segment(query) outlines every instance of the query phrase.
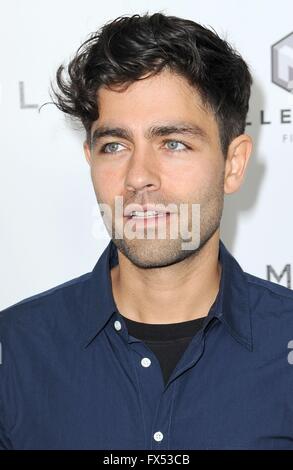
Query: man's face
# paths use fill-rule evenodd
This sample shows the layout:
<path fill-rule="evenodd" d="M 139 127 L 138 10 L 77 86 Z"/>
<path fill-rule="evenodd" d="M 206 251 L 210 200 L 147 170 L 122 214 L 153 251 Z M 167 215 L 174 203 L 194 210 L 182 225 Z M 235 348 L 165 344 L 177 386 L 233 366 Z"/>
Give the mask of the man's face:
<path fill-rule="evenodd" d="M 126 91 L 112 90 L 101 88 L 98 93 L 99 119 L 92 124 L 91 135 L 101 127 L 126 129 L 129 135 L 118 136 L 113 134 L 96 138 L 91 149 L 85 144 L 86 156 L 91 166 L 91 174 L 98 203 L 108 204 L 112 209 L 112 221 L 108 223 L 112 230 L 110 235 L 117 247 L 132 263 L 142 268 L 162 267 L 176 263 L 198 252 L 219 227 L 223 206 L 225 162 L 220 145 L 218 126 L 212 113 L 204 109 L 199 96 L 195 90 L 191 88 L 185 79 L 165 70 L 158 75 L 134 82 Z M 145 222 L 121 216 L 115 220 L 114 206 L 117 195 L 123 197 L 123 210 L 135 203 L 140 205 L 161 204 L 177 208 L 177 219 L 173 213 L 163 219 L 166 226 L 166 235 L 162 240 L 155 236 L 147 239 L 147 222 L 149 233 L 154 233 L 158 223 L 158 218 L 149 219 Z M 198 230 L 199 227 L 192 227 L 192 204 L 200 205 L 200 244 L 192 249 L 182 249 L 182 242 L 186 241 L 183 230 L 178 229 L 178 237 L 171 238 L 169 227 L 171 223 L 183 221 L 184 215 L 180 213 L 181 204 L 188 208 L 188 231 Z M 193 133 L 163 131 L 147 135 L 147 131 L 154 127 L 183 125 L 198 126 L 202 132 Z M 131 223 L 138 236 L 130 238 L 121 234 L 121 221 L 125 225 Z M 120 222 L 119 237 L 115 232 Z"/>

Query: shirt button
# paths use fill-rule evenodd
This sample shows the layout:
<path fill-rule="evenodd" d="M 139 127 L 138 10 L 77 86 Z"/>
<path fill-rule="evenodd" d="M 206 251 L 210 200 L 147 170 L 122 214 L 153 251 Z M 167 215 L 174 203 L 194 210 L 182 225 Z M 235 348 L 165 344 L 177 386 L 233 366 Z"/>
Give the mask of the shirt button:
<path fill-rule="evenodd" d="M 141 360 L 141 365 L 144 367 L 149 367 L 151 364 L 151 360 L 148 358 L 146 357 Z"/>
<path fill-rule="evenodd" d="M 114 322 L 114 327 L 116 330 L 117 331 L 121 330 L 122 327 L 120 321 L 118 321 L 118 320 Z"/>
<path fill-rule="evenodd" d="M 156 432 L 153 437 L 154 437 L 154 439 L 158 442 L 162 441 L 163 440 L 163 436 L 162 432 L 158 431 L 160 432 Z"/>

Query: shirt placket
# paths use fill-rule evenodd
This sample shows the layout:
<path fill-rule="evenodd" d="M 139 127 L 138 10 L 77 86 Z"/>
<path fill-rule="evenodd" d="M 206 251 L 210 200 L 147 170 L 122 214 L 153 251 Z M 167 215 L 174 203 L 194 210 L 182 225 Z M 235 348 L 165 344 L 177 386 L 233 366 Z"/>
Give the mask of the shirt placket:
<path fill-rule="evenodd" d="M 129 347 L 130 361 L 132 363 L 139 394 L 142 417 L 142 426 L 144 427 L 145 439 L 145 447 L 149 450 L 164 450 L 172 448 L 171 438 L 173 433 L 184 432 L 184 429 L 173 429 L 172 424 L 172 419 L 177 410 L 174 406 L 176 395 L 176 390 L 180 382 L 185 379 L 185 374 L 190 368 L 195 366 L 202 354 L 204 349 L 204 331 L 200 332 L 193 338 L 174 369 L 166 385 L 165 386 L 160 364 L 156 356 L 150 348 L 141 340 L 128 335 L 127 328 L 122 318 L 118 315 L 115 323 L 114 321 L 115 328 L 127 343 Z"/>

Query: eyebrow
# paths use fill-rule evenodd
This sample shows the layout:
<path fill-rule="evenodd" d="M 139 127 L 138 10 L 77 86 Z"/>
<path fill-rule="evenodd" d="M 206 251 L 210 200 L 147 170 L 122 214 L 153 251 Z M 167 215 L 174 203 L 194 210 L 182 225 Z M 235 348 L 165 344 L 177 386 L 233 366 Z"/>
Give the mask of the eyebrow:
<path fill-rule="evenodd" d="M 160 125 L 152 126 L 146 131 L 145 136 L 148 140 L 155 137 L 162 136 L 167 136 L 171 134 L 181 134 L 199 138 L 204 141 L 209 141 L 209 137 L 207 133 L 204 129 L 197 125 L 192 123 L 179 122 L 175 123 Z M 94 131 L 91 138 L 91 147 L 94 148 L 99 140 L 104 137 L 108 136 L 122 138 L 133 142 L 133 134 L 129 128 L 114 127 L 104 126 L 97 127 Z"/>

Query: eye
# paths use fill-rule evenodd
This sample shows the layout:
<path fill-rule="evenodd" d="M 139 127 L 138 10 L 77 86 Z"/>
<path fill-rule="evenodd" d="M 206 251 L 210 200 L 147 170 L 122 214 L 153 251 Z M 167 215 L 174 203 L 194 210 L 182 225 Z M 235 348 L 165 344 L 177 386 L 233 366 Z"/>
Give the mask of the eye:
<path fill-rule="evenodd" d="M 116 153 L 117 148 L 116 146 L 122 145 L 116 142 L 111 142 L 109 143 L 108 143 L 103 146 L 102 146 L 100 151 L 103 153 Z M 110 150 L 107 150 L 108 149 Z"/>
<path fill-rule="evenodd" d="M 168 140 L 163 142 L 166 144 L 171 144 L 169 148 L 169 150 L 178 151 L 186 151 L 189 147 L 187 145 L 180 141 L 176 140 Z M 180 148 L 179 146 L 178 148 L 178 144 L 182 147 Z"/>
<path fill-rule="evenodd" d="M 169 145 L 169 150 L 178 152 L 185 151 L 190 148 L 187 145 L 182 142 L 178 140 L 171 140 L 169 139 L 164 141 L 164 145 Z M 117 142 L 111 142 L 106 144 L 101 147 L 100 152 L 113 154 L 118 153 L 118 149 L 117 146 L 123 146 Z"/>

